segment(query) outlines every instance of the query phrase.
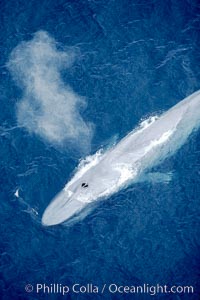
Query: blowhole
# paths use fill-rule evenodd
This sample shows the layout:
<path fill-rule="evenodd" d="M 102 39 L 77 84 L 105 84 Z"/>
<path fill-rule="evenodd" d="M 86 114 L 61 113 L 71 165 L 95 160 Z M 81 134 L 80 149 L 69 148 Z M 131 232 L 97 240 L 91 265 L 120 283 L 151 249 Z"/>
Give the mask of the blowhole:
<path fill-rule="evenodd" d="M 88 186 L 88 184 L 86 183 L 82 183 L 81 186 L 85 188 L 89 187 Z"/>

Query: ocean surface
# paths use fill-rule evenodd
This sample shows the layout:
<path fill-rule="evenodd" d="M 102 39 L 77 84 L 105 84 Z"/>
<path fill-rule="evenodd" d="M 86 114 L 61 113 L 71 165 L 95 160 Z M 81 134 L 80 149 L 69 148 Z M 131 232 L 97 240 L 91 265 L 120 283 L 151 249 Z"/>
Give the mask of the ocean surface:
<path fill-rule="evenodd" d="M 198 0 L 169 1 L 153 0 L 106 0 L 42 1 L 2 0 L 0 4 L 0 54 L 0 96 L 1 100 L 0 117 L 0 217 L 1 221 L 0 258 L 0 296 L 1 300 L 70 299 L 138 299 L 197 300 L 200 293 L 199 277 L 200 259 L 200 219 L 200 131 L 193 133 L 181 149 L 156 169 L 162 172 L 172 172 L 174 178 L 168 183 L 145 182 L 132 185 L 103 201 L 87 216 L 72 226 L 61 225 L 45 228 L 41 223 L 42 214 L 52 199 L 72 176 L 76 167 L 83 158 L 99 150 L 108 148 L 127 134 L 144 119 L 164 112 L 187 96 L 200 88 L 200 4 Z M 153 296 L 148 293 L 110 293 L 107 288 L 111 283 L 120 286 L 162 285 L 175 286 L 194 286 L 194 293 L 157 293 Z M 99 287 L 100 293 L 76 293 L 71 291 L 64 296 L 59 292 L 36 291 L 37 284 L 55 284 L 66 286 L 94 284 Z M 103 284 L 107 285 L 105 291 L 101 293 Z"/>

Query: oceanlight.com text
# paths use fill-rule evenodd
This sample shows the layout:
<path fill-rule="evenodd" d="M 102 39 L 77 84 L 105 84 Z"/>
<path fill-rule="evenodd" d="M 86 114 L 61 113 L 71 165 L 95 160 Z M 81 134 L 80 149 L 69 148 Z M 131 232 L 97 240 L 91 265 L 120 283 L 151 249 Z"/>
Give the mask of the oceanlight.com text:
<path fill-rule="evenodd" d="M 38 283 L 34 285 L 28 283 L 25 287 L 25 292 L 29 293 L 33 292 L 39 294 L 59 294 L 63 295 L 70 294 L 101 294 L 105 293 L 116 294 L 148 294 L 153 296 L 157 294 L 194 294 L 194 287 L 190 285 L 185 286 L 177 285 L 172 285 L 172 286 L 156 284 L 157 285 L 146 284 L 135 286 L 137 285 L 119 285 L 114 283 L 98 285 L 90 283 L 84 285 L 77 283 L 71 285 L 55 283 L 48 284 L 44 283 Z"/>

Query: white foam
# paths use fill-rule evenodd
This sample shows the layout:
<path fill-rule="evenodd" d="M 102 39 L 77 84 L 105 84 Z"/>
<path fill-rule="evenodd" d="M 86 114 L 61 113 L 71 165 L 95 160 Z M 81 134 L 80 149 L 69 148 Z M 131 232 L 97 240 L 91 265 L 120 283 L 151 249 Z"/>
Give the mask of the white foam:
<path fill-rule="evenodd" d="M 161 135 L 162 136 L 158 139 L 155 139 L 150 142 L 150 145 L 147 146 L 145 150 L 145 153 L 149 152 L 151 150 L 155 147 L 164 143 L 169 139 L 172 134 L 173 134 L 174 130 L 170 130 L 168 131 L 167 131 Z"/>
<path fill-rule="evenodd" d="M 118 188 L 119 187 L 137 175 L 137 168 L 133 168 L 131 164 L 117 164 L 116 168 L 114 168 L 120 172 L 120 177 L 117 183 Z"/>
<path fill-rule="evenodd" d="M 146 119 L 142 120 L 140 124 L 139 123 L 139 127 L 142 129 L 145 129 L 155 122 L 157 119 L 158 121 L 159 116 L 157 115 L 153 115 L 155 116 L 151 116 Z"/>
<path fill-rule="evenodd" d="M 75 175 L 64 188 L 64 190 L 68 191 L 68 186 L 74 183 L 75 182 L 85 174 L 89 169 L 93 167 L 97 164 L 98 164 L 100 160 L 104 157 L 103 150 L 104 149 L 99 149 L 94 155 L 90 155 L 86 157 L 87 158 L 81 160 L 78 166 L 76 171 L 77 171 Z"/>

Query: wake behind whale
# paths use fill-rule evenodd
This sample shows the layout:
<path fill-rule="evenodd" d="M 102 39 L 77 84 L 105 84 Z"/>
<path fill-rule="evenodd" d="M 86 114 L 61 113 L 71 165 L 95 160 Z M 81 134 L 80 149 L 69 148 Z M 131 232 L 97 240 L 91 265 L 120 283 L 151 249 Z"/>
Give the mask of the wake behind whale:
<path fill-rule="evenodd" d="M 184 144 L 191 133 L 199 128 L 200 124 L 200 91 L 197 92 L 186 98 L 159 117 L 150 118 L 148 121 L 142 123 L 142 126 L 132 131 L 115 146 L 103 153 L 99 152 L 93 156 L 89 157 L 85 163 L 81 166 L 73 177 L 66 185 L 62 191 L 57 195 L 46 209 L 42 218 L 42 223 L 48 226 L 58 224 L 70 219 L 83 211 L 88 204 L 109 196 L 131 183 L 136 183 L 146 176 L 150 170 L 164 161 L 167 157 L 171 156 Z M 162 177 L 165 178 L 165 173 Z"/>

